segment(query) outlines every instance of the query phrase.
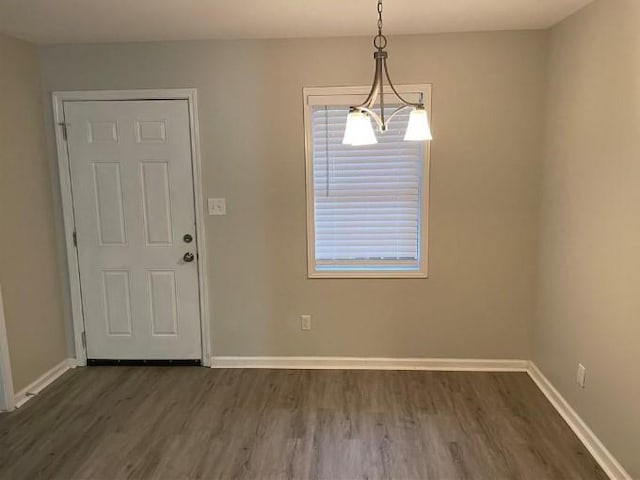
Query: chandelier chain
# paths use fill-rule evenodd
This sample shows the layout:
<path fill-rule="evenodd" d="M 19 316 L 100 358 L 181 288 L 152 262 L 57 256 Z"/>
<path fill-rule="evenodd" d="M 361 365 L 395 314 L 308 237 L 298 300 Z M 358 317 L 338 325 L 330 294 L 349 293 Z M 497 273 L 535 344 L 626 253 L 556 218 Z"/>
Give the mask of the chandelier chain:
<path fill-rule="evenodd" d="M 383 26 L 383 22 L 382 17 L 383 7 L 382 0 L 378 0 L 377 4 L 378 20 L 377 24 L 378 30 L 377 34 L 374 38 L 373 44 L 378 50 L 382 50 L 386 47 L 387 41 L 386 37 L 382 34 Z"/>

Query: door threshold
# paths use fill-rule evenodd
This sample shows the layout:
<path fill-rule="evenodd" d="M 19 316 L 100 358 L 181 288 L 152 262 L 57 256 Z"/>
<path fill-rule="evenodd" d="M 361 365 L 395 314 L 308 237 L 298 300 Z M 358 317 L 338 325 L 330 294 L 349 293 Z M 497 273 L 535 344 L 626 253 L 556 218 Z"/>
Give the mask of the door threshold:
<path fill-rule="evenodd" d="M 201 359 L 87 359 L 87 366 L 201 366 Z"/>

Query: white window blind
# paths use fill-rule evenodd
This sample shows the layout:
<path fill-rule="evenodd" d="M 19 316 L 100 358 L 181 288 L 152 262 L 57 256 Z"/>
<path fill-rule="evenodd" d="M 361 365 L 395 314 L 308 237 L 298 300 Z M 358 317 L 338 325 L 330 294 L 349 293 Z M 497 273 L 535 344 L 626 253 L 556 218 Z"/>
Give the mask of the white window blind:
<path fill-rule="evenodd" d="M 395 116 L 384 134 L 377 133 L 378 144 L 358 147 L 342 144 L 348 110 L 348 106 L 314 105 L 310 107 L 310 149 L 312 157 L 314 259 L 316 271 L 418 271 L 421 264 L 421 215 L 424 153 L 425 143 L 403 141 L 409 117 L 409 110 L 405 110 Z M 396 106 L 390 105 L 385 110 L 385 115 L 391 115 Z"/>

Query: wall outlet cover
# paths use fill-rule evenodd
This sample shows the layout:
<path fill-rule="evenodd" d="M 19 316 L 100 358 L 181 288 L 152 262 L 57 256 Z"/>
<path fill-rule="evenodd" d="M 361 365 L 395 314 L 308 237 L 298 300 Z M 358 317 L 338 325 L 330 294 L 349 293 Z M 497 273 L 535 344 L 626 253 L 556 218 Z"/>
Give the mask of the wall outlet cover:
<path fill-rule="evenodd" d="M 578 384 L 581 388 L 585 388 L 586 372 L 586 368 L 580 363 L 578 363 L 576 378 L 576 380 Z"/>

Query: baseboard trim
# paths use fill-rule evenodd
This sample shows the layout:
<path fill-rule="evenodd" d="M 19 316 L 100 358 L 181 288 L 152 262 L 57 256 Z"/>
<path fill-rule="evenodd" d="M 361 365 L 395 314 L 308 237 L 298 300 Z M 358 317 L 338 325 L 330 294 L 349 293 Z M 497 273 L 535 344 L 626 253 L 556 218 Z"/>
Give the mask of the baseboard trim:
<path fill-rule="evenodd" d="M 633 480 L 630 476 L 611 453 L 603 444 L 585 422 L 575 411 L 566 400 L 533 362 L 529 362 L 529 367 L 527 371 L 530 377 L 558 412 L 608 476 L 613 480 Z"/>
<path fill-rule="evenodd" d="M 23 389 L 16 393 L 14 403 L 14 408 L 19 408 L 51 384 L 71 368 L 75 368 L 77 364 L 75 359 L 66 359 L 45 373 L 33 382 Z"/>
<path fill-rule="evenodd" d="M 526 372 L 528 367 L 528 361 L 513 359 L 455 359 L 433 358 L 380 358 L 358 357 L 306 357 L 284 356 L 267 357 L 247 356 L 214 356 L 211 360 L 211 368 L 251 368 L 274 369 L 350 369 L 373 370 L 421 370 L 444 371 L 511 371 Z"/>

